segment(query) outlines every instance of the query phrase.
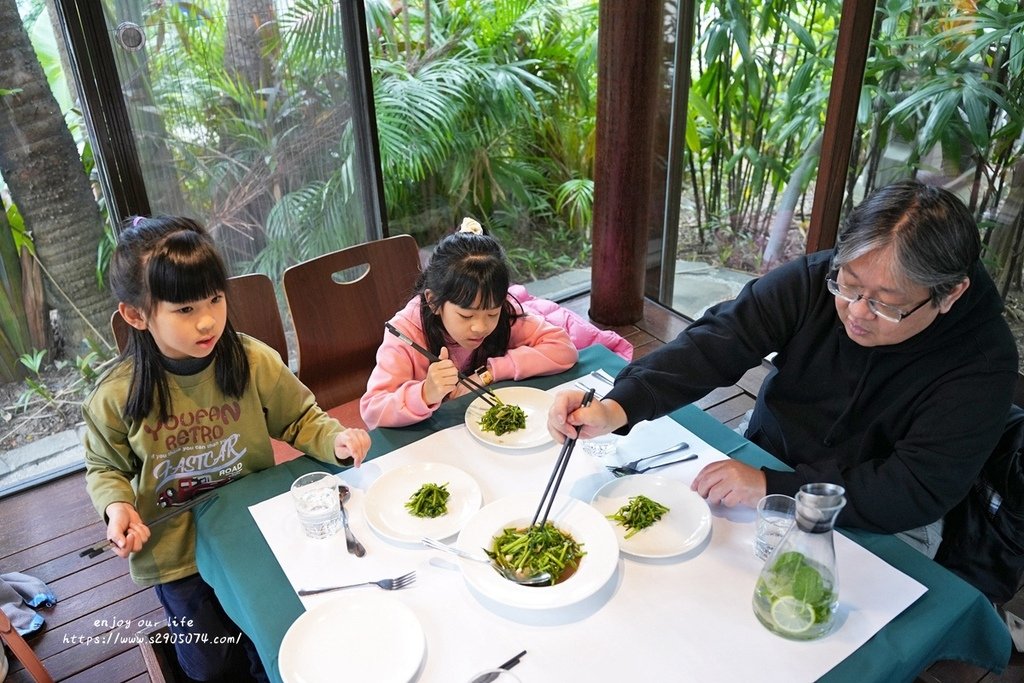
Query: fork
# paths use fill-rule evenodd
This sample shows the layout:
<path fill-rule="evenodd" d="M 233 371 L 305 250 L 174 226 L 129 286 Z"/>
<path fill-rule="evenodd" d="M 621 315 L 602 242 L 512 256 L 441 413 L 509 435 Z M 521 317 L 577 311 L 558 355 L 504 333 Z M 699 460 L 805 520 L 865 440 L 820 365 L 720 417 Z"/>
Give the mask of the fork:
<path fill-rule="evenodd" d="M 397 590 L 405 588 L 411 585 L 415 580 L 415 570 L 398 577 L 339 586 L 310 589 L 301 589 L 297 591 L 298 595 L 305 596 L 368 585 L 376 585 L 385 590 Z"/>
<path fill-rule="evenodd" d="M 656 453 L 645 456 L 619 466 L 623 469 L 631 470 L 635 470 L 641 462 L 674 452 L 689 449 L 687 442 L 680 442 Z M 616 469 L 616 466 L 608 466 L 608 469 Z"/>
<path fill-rule="evenodd" d="M 663 463 L 659 463 L 642 469 L 638 469 L 634 467 L 619 466 L 617 467 L 608 467 L 609 471 L 616 477 L 620 477 L 630 475 L 642 474 L 648 471 L 672 465 L 686 462 L 694 460 L 698 458 L 698 454 L 693 454 L 683 458 Z"/>
<path fill-rule="evenodd" d="M 574 383 L 575 387 L 585 392 L 592 388 L 580 380 Z M 603 394 L 595 393 L 594 398 L 599 400 L 603 398 Z"/>

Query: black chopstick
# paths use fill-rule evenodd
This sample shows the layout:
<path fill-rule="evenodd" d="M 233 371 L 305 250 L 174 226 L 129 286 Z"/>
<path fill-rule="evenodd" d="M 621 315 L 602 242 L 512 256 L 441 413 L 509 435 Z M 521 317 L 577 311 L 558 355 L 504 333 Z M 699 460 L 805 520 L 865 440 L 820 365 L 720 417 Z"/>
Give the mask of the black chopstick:
<path fill-rule="evenodd" d="M 216 492 L 212 491 L 196 497 L 155 518 L 151 521 L 145 524 L 150 527 L 163 522 L 172 517 L 176 516 L 200 503 L 218 498 Z M 91 559 L 100 555 L 107 550 L 114 547 L 113 542 L 105 538 L 104 541 L 99 542 L 79 552 L 79 557 L 87 557 Z"/>
<path fill-rule="evenodd" d="M 532 522 L 531 527 L 536 525 L 542 528 L 546 522 L 552 504 L 576 442 L 576 437 L 567 437 L 563 444 Z M 595 388 L 590 388 L 585 394 L 581 403 L 581 407 L 587 407 L 591 402 L 595 393 Z M 543 516 L 537 523 L 543 508 Z M 577 426 L 577 435 L 580 430 Z"/>
<path fill-rule="evenodd" d="M 478 383 L 470 377 L 457 370 L 461 383 L 491 406 L 501 405 L 501 401 L 497 397 L 491 390 Z M 440 358 L 427 349 L 423 347 L 389 323 L 385 323 L 387 330 L 392 334 L 411 347 L 432 362 L 439 362 Z"/>
<path fill-rule="evenodd" d="M 520 659 L 526 654 L 526 650 L 524 650 L 518 654 L 499 666 L 498 668 L 506 670 L 510 669 L 519 663 Z"/>

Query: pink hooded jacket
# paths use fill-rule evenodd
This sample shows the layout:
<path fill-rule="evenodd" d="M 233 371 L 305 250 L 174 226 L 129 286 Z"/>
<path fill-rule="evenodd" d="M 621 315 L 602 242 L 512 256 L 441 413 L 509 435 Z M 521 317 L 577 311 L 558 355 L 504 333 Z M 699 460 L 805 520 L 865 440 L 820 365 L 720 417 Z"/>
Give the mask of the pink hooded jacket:
<path fill-rule="evenodd" d="M 548 322 L 565 330 L 576 348 L 580 350 L 596 344 L 601 344 L 628 362 L 633 358 L 633 345 L 620 335 L 610 330 L 601 330 L 574 312 L 563 307 L 553 301 L 534 297 L 521 285 L 511 285 L 508 293 L 520 302 L 525 312 L 541 316 Z"/>
<path fill-rule="evenodd" d="M 390 333 L 385 332 L 383 341 L 376 354 L 376 365 L 367 383 L 367 389 L 360 401 L 360 411 L 367 428 L 404 426 L 422 421 L 430 416 L 441 404 L 426 404 L 423 399 L 423 387 L 430 361 Z M 578 352 L 565 330 L 549 323 L 540 317 L 529 314 L 517 319 L 512 327 L 507 355 L 488 359 L 488 367 L 495 381 L 518 380 L 540 375 L 556 374 L 572 367 L 578 359 Z M 427 345 L 420 318 L 420 301 L 418 295 L 392 318 L 390 323 L 421 346 Z M 472 352 L 454 343 L 446 344 L 450 358 L 461 371 L 470 374 L 476 369 L 467 367 Z M 468 390 L 460 384 L 448 398 L 465 394 Z"/>

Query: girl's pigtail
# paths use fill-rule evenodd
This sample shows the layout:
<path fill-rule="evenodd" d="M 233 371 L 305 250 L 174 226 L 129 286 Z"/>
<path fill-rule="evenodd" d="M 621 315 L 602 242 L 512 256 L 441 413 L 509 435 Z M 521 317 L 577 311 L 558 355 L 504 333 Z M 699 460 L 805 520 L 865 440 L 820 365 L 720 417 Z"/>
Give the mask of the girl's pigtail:
<path fill-rule="evenodd" d="M 215 371 L 217 384 L 225 394 L 237 398 L 242 396 L 248 384 L 249 378 L 249 361 L 241 340 L 229 319 L 222 336 L 215 348 Z"/>
<path fill-rule="evenodd" d="M 155 341 L 149 333 L 132 329 L 124 355 L 132 360 L 132 375 L 125 410 L 126 416 L 136 420 L 142 419 L 151 413 L 155 406 L 159 420 L 165 422 L 169 419 L 171 409 L 168 383 L 165 370 L 160 360 L 161 355 Z"/>

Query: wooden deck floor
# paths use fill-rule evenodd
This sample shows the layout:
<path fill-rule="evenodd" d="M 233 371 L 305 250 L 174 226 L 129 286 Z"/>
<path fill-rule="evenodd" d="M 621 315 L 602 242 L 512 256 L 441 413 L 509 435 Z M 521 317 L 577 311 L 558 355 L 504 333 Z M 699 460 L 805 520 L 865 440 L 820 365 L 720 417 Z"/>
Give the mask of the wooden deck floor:
<path fill-rule="evenodd" d="M 56 680 L 83 683 L 145 682 L 151 680 L 141 649 L 129 637 L 162 619 L 162 610 L 153 591 L 136 586 L 128 575 L 126 562 L 109 553 L 93 560 L 78 557 L 77 551 L 104 538 L 104 529 L 85 494 L 84 475 L 80 472 L 0 499 L 0 573 L 23 572 L 44 580 L 60 599 L 54 607 L 40 609 L 46 620 L 44 629 L 28 640 Z M 653 351 L 685 329 L 688 321 L 650 301 L 640 324 L 613 329 L 633 342 L 637 359 Z M 761 367 L 750 371 L 736 386 L 714 390 L 698 404 L 722 423 L 734 426 L 751 406 L 768 367 Z M 1016 654 L 1010 668 L 999 677 L 960 662 L 940 662 L 921 674 L 916 683 L 1001 683 L 1024 680 L 1024 661 Z M 564 304 L 587 318 L 590 297 L 582 295 Z M 14 659 L 7 681 L 25 683 L 32 680 Z M 105 642 L 86 639 L 113 636 Z"/>

